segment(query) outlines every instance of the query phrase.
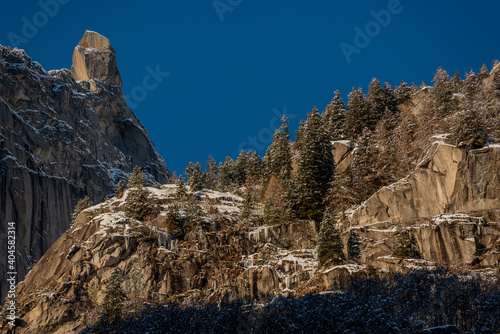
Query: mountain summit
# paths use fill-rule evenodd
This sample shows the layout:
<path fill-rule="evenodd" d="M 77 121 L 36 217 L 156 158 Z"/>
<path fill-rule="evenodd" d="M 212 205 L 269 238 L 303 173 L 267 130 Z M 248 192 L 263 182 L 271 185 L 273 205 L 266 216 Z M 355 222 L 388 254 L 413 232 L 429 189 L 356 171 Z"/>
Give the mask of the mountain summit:
<path fill-rule="evenodd" d="M 112 85 L 122 87 L 122 80 L 116 62 L 116 55 L 114 50 L 107 38 L 93 31 L 86 31 L 84 35 L 74 50 L 72 58 L 73 64 L 71 70 L 71 74 L 76 81 L 96 79 L 100 81 L 103 85 L 108 86 Z"/>
<path fill-rule="evenodd" d="M 0 222 L 0 237 L 7 241 L 5 222 L 15 222 L 17 232 L 18 270 L 17 283 L 23 279 L 29 269 L 68 228 L 71 220 L 70 216 L 77 201 L 88 195 L 93 202 L 101 201 L 106 195 L 114 193 L 116 185 L 120 179 L 125 179 L 135 165 L 143 168 L 149 182 L 165 182 L 170 173 L 163 159 L 156 151 L 144 127 L 129 108 L 121 90 L 121 77 L 116 65 L 115 53 L 108 39 L 96 33 L 87 31 L 74 52 L 72 70 L 63 69 L 47 72 L 22 50 L 0 46 Z M 6 246 L 0 250 L 0 265 L 6 267 Z M 2 283 L 0 289 L 2 299 L 6 293 L 7 285 Z M 0 280 L 5 283 L 5 271 L 0 271 Z"/>

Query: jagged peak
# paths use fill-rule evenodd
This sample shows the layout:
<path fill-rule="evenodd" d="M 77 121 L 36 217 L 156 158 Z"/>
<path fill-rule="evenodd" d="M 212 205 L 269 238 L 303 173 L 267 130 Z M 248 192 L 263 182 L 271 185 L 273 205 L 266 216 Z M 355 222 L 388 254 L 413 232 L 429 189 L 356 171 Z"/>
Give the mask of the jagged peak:
<path fill-rule="evenodd" d="M 73 54 L 71 71 L 72 75 L 76 81 L 82 81 L 99 80 L 103 85 L 110 86 L 116 86 L 121 87 L 122 83 L 121 76 L 116 63 L 116 57 L 115 52 L 110 43 L 109 39 L 96 32 L 87 30 L 84 35 L 75 48 Z"/>
<path fill-rule="evenodd" d="M 78 46 L 89 49 L 95 49 L 100 51 L 104 51 L 115 52 L 111 45 L 109 39 L 98 33 L 93 31 L 86 30 L 84 35 L 78 44 Z"/>

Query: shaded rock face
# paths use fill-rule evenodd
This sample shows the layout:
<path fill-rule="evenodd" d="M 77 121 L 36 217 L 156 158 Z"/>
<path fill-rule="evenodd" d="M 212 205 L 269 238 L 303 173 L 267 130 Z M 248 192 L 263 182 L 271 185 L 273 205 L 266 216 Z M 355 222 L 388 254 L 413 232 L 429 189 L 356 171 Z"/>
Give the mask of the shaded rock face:
<path fill-rule="evenodd" d="M 73 52 L 71 74 L 76 81 L 88 81 L 92 79 L 98 80 L 104 85 L 110 86 L 111 85 L 121 87 L 122 83 L 120 73 L 117 67 L 115 52 L 107 38 L 95 32 L 90 31 L 86 31 L 84 35 Z"/>
<path fill-rule="evenodd" d="M 387 221 L 404 224 L 412 222 L 417 219 L 432 217 L 439 214 L 457 212 L 484 216 L 494 220 L 499 220 L 500 196 L 500 151 L 500 145 L 495 145 L 477 150 L 467 151 L 438 141 L 432 144 L 427 154 L 409 176 L 389 186 L 384 187 L 367 200 L 352 213 L 351 220 L 352 225 L 366 225 L 374 222 Z"/>
<path fill-rule="evenodd" d="M 119 178 L 125 178 L 135 165 L 142 166 L 147 173 L 150 181 L 164 182 L 170 173 L 162 157 L 158 155 L 144 128 L 128 107 L 119 87 L 119 72 L 106 71 L 101 77 L 96 69 L 87 68 L 97 80 L 76 82 L 69 70 L 62 70 L 46 72 L 39 64 L 31 60 L 23 51 L 0 46 L 0 223 L 0 238 L 5 241 L 6 223 L 11 221 L 16 222 L 18 241 L 18 281 L 23 280 L 29 266 L 36 262 L 69 226 L 70 216 L 77 200 L 87 195 L 96 203 L 112 192 Z M 115 59 L 110 45 L 106 46 L 105 38 L 94 33 L 86 34 L 82 40 L 84 45 L 111 50 L 108 57 Z M 6 292 L 5 271 L 0 271 L 0 291 L 2 299 Z M 0 252 L 0 265 L 4 266 L 6 247 L 1 247 Z M 95 89 L 91 91 L 84 88 L 92 84 Z"/>

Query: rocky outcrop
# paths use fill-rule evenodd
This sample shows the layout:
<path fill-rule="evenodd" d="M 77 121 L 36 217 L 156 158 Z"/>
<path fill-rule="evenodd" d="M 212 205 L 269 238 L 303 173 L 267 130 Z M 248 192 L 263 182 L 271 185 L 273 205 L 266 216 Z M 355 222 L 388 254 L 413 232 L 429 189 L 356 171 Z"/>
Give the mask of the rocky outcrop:
<path fill-rule="evenodd" d="M 426 267 L 439 265 L 444 266 L 474 266 L 478 268 L 493 268 L 500 265 L 500 223 L 496 222 L 486 223 L 482 217 L 473 217 L 463 214 L 437 215 L 429 219 L 421 220 L 412 225 L 405 228 L 411 234 L 418 256 L 414 259 L 401 259 L 393 256 L 393 251 L 397 238 L 397 226 L 389 222 L 374 223 L 360 227 L 352 227 L 342 234 L 347 253 L 353 259 L 362 264 L 371 266 L 379 270 L 398 272 L 404 271 L 411 267 Z"/>
<path fill-rule="evenodd" d="M 162 157 L 157 153 L 144 128 L 128 107 L 120 89 L 121 81 L 116 65 L 114 52 L 107 39 L 95 33 L 87 32 L 80 43 L 82 47 L 91 48 L 96 55 L 105 56 L 106 60 L 90 57 L 83 72 L 81 64 L 74 64 L 73 69 L 77 72 L 87 73 L 87 77 L 76 77 L 91 80 L 77 82 L 69 70 L 60 70 L 47 72 L 21 50 L 0 46 L 0 222 L 0 240 L 6 240 L 6 222 L 15 222 L 17 227 L 18 281 L 23 279 L 29 269 L 68 228 L 72 211 L 77 200 L 88 194 L 94 202 L 100 201 L 108 194 L 112 194 L 117 181 L 131 172 L 133 166 L 138 165 L 144 167 L 150 181 L 164 182 L 170 174 Z M 0 292 L 2 297 L 6 294 L 5 271 L 0 271 Z M 0 248 L 0 265 L 4 266 L 6 247 Z M 94 87 L 93 91 L 88 90 L 89 85 Z"/>
<path fill-rule="evenodd" d="M 338 141 L 332 141 L 332 153 L 334 160 L 335 165 L 338 172 L 343 172 L 347 171 L 351 167 L 353 160 L 354 154 L 353 156 L 353 151 L 351 143 L 349 140 L 342 140 Z"/>
<path fill-rule="evenodd" d="M 384 277 L 392 272 L 404 272 L 413 268 L 443 265 L 473 266 L 484 275 L 495 274 L 495 267 L 500 266 L 500 223 L 462 214 L 439 215 L 415 220 L 404 227 L 411 235 L 418 257 L 404 260 L 393 256 L 398 230 L 395 224 L 389 221 L 346 227 L 342 235 L 348 261 L 319 268 L 316 249 L 316 226 L 314 222 L 298 221 L 281 225 L 248 227 L 248 222 L 242 223 L 243 198 L 232 194 L 206 190 L 195 193 L 200 211 L 200 219 L 187 229 L 184 238 L 176 238 L 169 231 L 165 216 L 174 203 L 179 205 L 176 185 L 162 185 L 161 189 L 147 188 L 149 201 L 153 204 L 152 215 L 147 221 L 138 221 L 127 217 L 124 212 L 131 190 L 127 190 L 122 198 L 113 198 L 83 211 L 70 229 L 54 243 L 17 288 L 19 307 L 25 327 L 18 328 L 18 333 L 73 333 L 98 320 L 106 293 L 106 285 L 113 272 L 118 271 L 123 281 L 121 287 L 127 298 L 125 313 L 140 309 L 146 304 L 176 302 L 191 305 L 197 302 L 215 302 L 240 298 L 260 298 L 270 295 L 298 295 L 337 289 L 349 284 L 354 280 L 372 276 Z M 264 209 L 258 205 L 252 215 Z M 431 162 L 438 168 L 440 159 Z"/>
<path fill-rule="evenodd" d="M 197 192 L 203 218 L 183 239 L 176 240 L 169 234 L 165 219 L 167 208 L 175 199 L 176 189 L 175 185 L 164 185 L 161 189 L 149 188 L 149 199 L 161 210 L 150 221 L 142 222 L 126 217 L 124 210 L 130 189 L 121 199 L 114 198 L 83 211 L 70 229 L 54 243 L 17 288 L 19 304 L 26 327 L 17 329 L 21 333 L 65 333 L 78 331 L 99 317 L 106 290 L 106 281 L 115 269 L 119 269 L 124 280 L 122 286 L 129 300 L 139 303 L 134 307 L 140 308 L 145 303 L 176 301 L 190 303 L 200 301 L 217 301 L 221 299 L 252 298 L 262 297 L 271 294 L 290 294 L 302 288 L 316 273 L 317 268 L 314 224 L 298 223 L 280 226 L 249 228 L 240 225 L 239 218 L 243 200 L 231 194 L 208 191 Z"/>
<path fill-rule="evenodd" d="M 71 74 L 76 81 L 80 81 L 99 80 L 103 85 L 110 86 L 112 85 L 120 87 L 122 86 L 121 76 L 117 66 L 115 52 L 107 38 L 95 32 L 90 31 L 86 31 L 83 37 L 78 44 L 74 51 L 72 59 L 73 64 L 71 68 Z"/>
<path fill-rule="evenodd" d="M 413 222 L 417 219 L 428 218 L 441 214 L 458 212 L 474 215 L 484 216 L 491 220 L 500 220 L 499 212 L 500 204 L 500 168 L 500 145 L 493 145 L 480 149 L 468 151 L 436 140 L 431 146 L 426 155 L 409 176 L 389 186 L 382 188 L 352 213 L 351 220 L 352 225 L 365 225 L 376 222 L 387 221 L 394 223 L 405 224 Z"/>
<path fill-rule="evenodd" d="M 413 172 L 403 179 L 389 186 L 382 188 L 354 210 L 350 218 L 351 226 L 343 235 L 347 253 L 361 263 L 373 266 L 379 270 L 400 271 L 409 266 L 460 265 L 488 268 L 500 266 L 500 196 L 500 145 L 492 144 L 480 149 L 467 151 L 438 140 L 433 142 Z M 392 257 L 396 237 L 397 225 L 410 232 L 416 249 L 420 259 L 404 260 Z"/>

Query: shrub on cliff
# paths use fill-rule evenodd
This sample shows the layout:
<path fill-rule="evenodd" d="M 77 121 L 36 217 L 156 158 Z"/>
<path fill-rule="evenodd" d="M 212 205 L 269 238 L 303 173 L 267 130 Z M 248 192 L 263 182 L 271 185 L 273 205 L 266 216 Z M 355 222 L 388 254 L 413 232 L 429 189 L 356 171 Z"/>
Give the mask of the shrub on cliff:
<path fill-rule="evenodd" d="M 138 220 L 143 220 L 152 213 L 154 208 L 153 204 L 149 201 L 148 196 L 149 192 L 145 189 L 141 187 L 142 188 L 135 188 L 130 191 L 127 196 L 126 202 L 126 206 L 125 210 L 127 217 L 132 218 Z"/>
<path fill-rule="evenodd" d="M 80 213 L 84 210 L 92 206 L 92 202 L 88 196 L 83 197 L 85 198 L 79 200 L 76 205 L 74 211 L 72 215 L 72 222 L 70 223 L 74 223 L 74 222 Z"/>

